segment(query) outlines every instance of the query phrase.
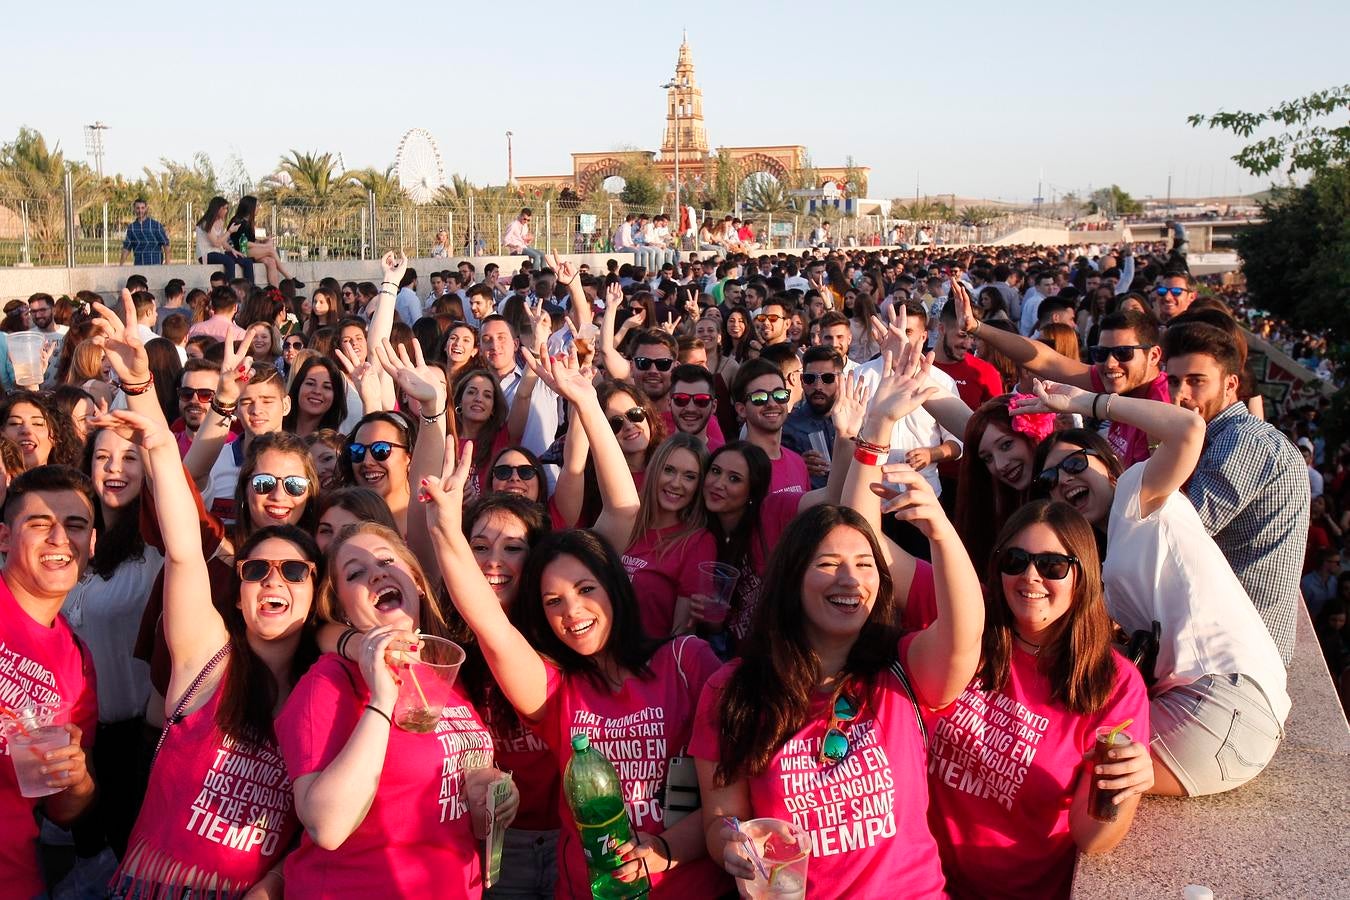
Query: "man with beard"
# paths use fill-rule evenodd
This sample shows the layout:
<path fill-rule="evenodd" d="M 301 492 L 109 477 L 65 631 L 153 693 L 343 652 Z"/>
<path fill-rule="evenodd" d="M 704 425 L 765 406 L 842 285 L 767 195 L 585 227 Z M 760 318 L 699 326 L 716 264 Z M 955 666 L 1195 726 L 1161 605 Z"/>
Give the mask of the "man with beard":
<path fill-rule="evenodd" d="M 669 415 L 674 429 L 701 439 L 710 453 L 722 446 L 725 442 L 717 423 L 713 416 L 717 408 L 717 403 L 713 376 L 704 366 L 683 363 L 674 369 L 671 376 L 670 401 Z"/>
<path fill-rule="evenodd" d="M 674 337 L 659 329 L 649 328 L 639 333 L 632 360 L 631 381 L 646 392 L 654 407 L 664 415 L 670 411 L 670 398 L 673 370 L 678 358 L 678 344 Z M 617 377 L 619 372 L 612 373 Z"/>
<path fill-rule="evenodd" d="M 191 358 L 185 364 L 179 378 L 177 393 L 180 417 L 171 424 L 170 429 L 174 435 L 182 456 L 186 456 L 195 435 L 207 415 L 211 403 L 214 399 L 219 378 L 218 365 L 210 360 Z M 232 430 L 227 437 L 227 441 L 233 441 L 237 436 Z"/>
<path fill-rule="evenodd" d="M 811 434 L 822 434 L 824 447 L 833 447 L 836 435 L 831 413 L 843 379 L 843 358 L 830 346 L 816 346 L 808 349 L 802 357 L 802 372 L 800 376 L 804 402 L 797 404 L 788 417 L 783 429 L 783 445 L 801 455 L 807 466 L 813 490 L 824 487 L 828 479 L 830 459 L 813 448 Z"/>

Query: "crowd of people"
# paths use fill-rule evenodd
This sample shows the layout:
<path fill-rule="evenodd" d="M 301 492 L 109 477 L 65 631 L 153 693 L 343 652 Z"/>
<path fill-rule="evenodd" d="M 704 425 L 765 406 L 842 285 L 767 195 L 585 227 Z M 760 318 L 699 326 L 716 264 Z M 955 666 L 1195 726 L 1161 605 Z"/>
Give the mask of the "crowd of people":
<path fill-rule="evenodd" d="M 648 246 L 640 265 L 611 259 L 602 272 L 533 251 L 512 274 L 468 260 L 424 276 L 390 251 L 377 283 L 322 280 L 306 292 L 260 245 L 245 202 L 232 218 L 222 198 L 201 221 L 201 261 L 223 266 L 200 287 L 131 275 L 119 297 L 32 295 L 19 318 L 45 339 L 37 378 L 10 364 L 1 334 L 0 745 L 13 757 L 27 716 L 53 714 L 70 739 L 41 760 L 46 797 L 22 797 L 13 765 L 0 764 L 0 878 L 12 896 L 43 897 L 65 876 L 110 897 L 591 897 L 593 877 L 561 781 L 578 734 L 615 764 L 634 839 L 620 846 L 610 886 L 644 884 L 651 897 L 730 897 L 757 877 L 755 852 L 739 822 L 776 818 L 810 848 L 808 897 L 1067 897 L 1077 853 L 1108 853 L 1126 836 L 1142 794 L 1197 797 L 1240 788 L 1276 754 L 1291 705 L 1286 679 L 1305 598 L 1329 649 L 1350 663 L 1341 549 L 1350 518 L 1347 453 L 1325 445 L 1315 407 L 1286 434 L 1267 421 L 1247 371 L 1248 342 L 1223 294 L 1196 282 L 1180 246 L 829 249 L 796 254 L 719 244 L 714 254 Z M 436 638 L 456 642 L 465 656 L 449 699 L 414 729 L 395 712 L 411 666 Z M 484 837 L 507 828 L 499 881 L 485 886 Z M 262 262 L 270 286 L 258 289 L 245 262 Z"/>

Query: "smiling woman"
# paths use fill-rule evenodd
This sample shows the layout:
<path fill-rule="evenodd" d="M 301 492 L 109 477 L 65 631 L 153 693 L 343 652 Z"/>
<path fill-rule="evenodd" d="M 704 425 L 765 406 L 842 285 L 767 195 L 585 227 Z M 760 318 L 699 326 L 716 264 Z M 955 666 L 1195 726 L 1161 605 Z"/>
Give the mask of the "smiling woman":
<path fill-rule="evenodd" d="M 78 466 L 83 443 L 76 436 L 70 417 L 62 415 L 49 394 L 39 392 L 33 393 L 20 391 L 9 395 L 0 402 L 0 433 L 17 444 L 23 456 L 25 469 L 50 463 L 63 465 Z"/>

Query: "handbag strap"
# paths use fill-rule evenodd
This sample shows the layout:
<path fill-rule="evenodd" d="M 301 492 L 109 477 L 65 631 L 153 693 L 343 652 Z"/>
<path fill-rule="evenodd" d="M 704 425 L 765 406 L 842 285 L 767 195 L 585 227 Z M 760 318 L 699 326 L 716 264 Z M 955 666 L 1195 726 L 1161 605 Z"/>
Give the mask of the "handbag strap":
<path fill-rule="evenodd" d="M 228 642 L 214 654 L 194 679 L 178 703 L 173 714 L 166 719 L 152 758 L 152 764 L 166 739 L 170 728 L 182 721 L 186 709 L 199 692 L 204 682 L 214 670 L 231 652 L 231 646 Z"/>
<path fill-rule="evenodd" d="M 900 682 L 911 703 L 919 731 L 921 735 L 925 752 L 928 748 L 929 740 L 928 731 L 922 717 L 916 695 L 900 661 L 896 659 L 890 666 L 890 670 Z"/>

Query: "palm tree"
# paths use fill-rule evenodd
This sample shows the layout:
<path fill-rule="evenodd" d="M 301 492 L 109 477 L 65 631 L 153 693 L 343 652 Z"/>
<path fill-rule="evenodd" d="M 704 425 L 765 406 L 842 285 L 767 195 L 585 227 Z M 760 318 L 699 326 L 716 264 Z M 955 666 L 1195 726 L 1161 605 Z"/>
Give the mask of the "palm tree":
<path fill-rule="evenodd" d="M 331 153 L 291 151 L 281 158 L 275 171 L 261 181 L 259 192 L 261 198 L 276 204 L 278 239 L 284 245 L 296 244 L 289 236 L 297 236 L 304 241 L 326 246 L 340 223 L 353 218 L 350 214 L 356 199 L 345 174 L 340 171 L 337 158 Z M 291 247 L 307 254 L 308 243 Z"/>
<path fill-rule="evenodd" d="M 64 209 L 64 182 L 67 172 L 71 173 L 73 199 L 76 217 L 96 201 L 98 194 L 98 178 L 83 164 L 66 161 L 59 145 L 49 149 L 43 136 L 33 129 L 22 127 L 14 141 L 0 148 L 0 206 L 10 210 L 19 218 L 26 208 L 29 233 L 37 254 L 31 261 L 40 264 L 55 264 L 63 257 L 65 232 Z"/>
<path fill-rule="evenodd" d="M 750 176 L 744 183 L 742 193 L 744 209 L 749 212 L 772 215 L 782 215 L 790 213 L 792 206 L 785 186 L 772 176 L 762 173 Z"/>

